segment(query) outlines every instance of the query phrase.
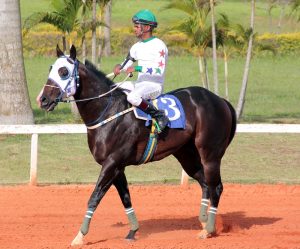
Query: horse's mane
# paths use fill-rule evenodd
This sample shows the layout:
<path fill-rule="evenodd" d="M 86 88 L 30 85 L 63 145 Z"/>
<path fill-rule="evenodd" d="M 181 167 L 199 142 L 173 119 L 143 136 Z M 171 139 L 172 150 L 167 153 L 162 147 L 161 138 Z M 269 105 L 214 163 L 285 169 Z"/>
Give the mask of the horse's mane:
<path fill-rule="evenodd" d="M 111 85 L 115 84 L 114 83 L 114 82 L 107 78 L 106 79 L 106 75 L 104 73 L 97 69 L 95 65 L 91 62 L 89 60 L 85 60 L 85 64 L 86 68 L 95 74 L 99 79 L 104 80 L 106 84 Z"/>

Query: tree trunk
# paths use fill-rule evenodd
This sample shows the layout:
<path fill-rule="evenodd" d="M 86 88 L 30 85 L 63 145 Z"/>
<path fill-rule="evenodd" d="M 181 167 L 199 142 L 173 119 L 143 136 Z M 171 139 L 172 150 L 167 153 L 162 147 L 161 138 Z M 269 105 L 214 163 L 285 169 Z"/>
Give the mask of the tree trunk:
<path fill-rule="evenodd" d="M 201 56 L 198 57 L 199 69 L 200 75 L 203 87 L 207 89 L 208 89 L 206 78 L 204 70 L 203 61 L 203 57 Z"/>
<path fill-rule="evenodd" d="M 205 55 L 204 54 L 203 60 L 204 62 L 205 76 L 207 88 L 209 91 L 210 87 L 210 84 L 208 71 L 207 60 Z"/>
<path fill-rule="evenodd" d="M 96 52 L 97 54 L 96 49 L 97 48 L 96 45 L 97 42 L 96 37 L 96 20 L 97 4 L 96 0 L 93 0 L 92 13 L 92 24 L 93 22 L 92 29 L 92 63 L 95 64 L 96 64 Z"/>
<path fill-rule="evenodd" d="M 237 115 L 237 119 L 239 119 L 242 115 L 244 107 L 245 100 L 247 87 L 249 73 L 250 67 L 250 63 L 251 59 L 253 42 L 254 26 L 255 3 L 255 0 L 251 0 L 251 20 L 250 24 L 252 29 L 252 32 L 248 43 L 248 47 L 246 61 L 245 65 L 243 78 L 242 85 L 239 98 L 238 104 L 236 109 Z"/>
<path fill-rule="evenodd" d="M 229 97 L 228 82 L 228 57 L 226 51 L 226 49 L 224 49 L 224 69 L 225 85 L 225 97 L 229 102 Z"/>
<path fill-rule="evenodd" d="M 25 74 L 22 48 L 21 25 L 20 8 L 18 0 L 1 0 L 0 7 L 0 101 L 0 124 L 33 124 L 34 122 L 33 114 L 30 103 Z"/>
<path fill-rule="evenodd" d="M 217 55 L 216 38 L 215 22 L 214 5 L 214 0 L 210 0 L 211 15 L 212 29 L 212 36 L 213 54 L 213 71 L 214 87 L 214 91 L 218 96 L 218 76 L 217 59 Z"/>
<path fill-rule="evenodd" d="M 284 16 L 286 4 L 287 3 L 281 2 L 280 1 L 281 7 L 280 15 L 277 27 L 277 33 L 279 34 L 281 32 L 282 22 Z"/>
<path fill-rule="evenodd" d="M 112 0 L 110 0 L 107 4 L 105 8 L 104 20 L 105 24 L 109 27 L 105 27 L 104 25 L 104 41 L 103 56 L 107 56 L 106 57 L 111 55 L 111 44 L 110 40 L 111 22 L 111 16 L 112 4 Z"/>
<path fill-rule="evenodd" d="M 85 63 L 86 57 L 86 37 L 84 34 L 82 37 L 82 62 Z"/>
<path fill-rule="evenodd" d="M 63 52 L 66 53 L 67 48 L 66 41 L 66 37 L 65 33 L 62 37 L 62 38 Z"/>

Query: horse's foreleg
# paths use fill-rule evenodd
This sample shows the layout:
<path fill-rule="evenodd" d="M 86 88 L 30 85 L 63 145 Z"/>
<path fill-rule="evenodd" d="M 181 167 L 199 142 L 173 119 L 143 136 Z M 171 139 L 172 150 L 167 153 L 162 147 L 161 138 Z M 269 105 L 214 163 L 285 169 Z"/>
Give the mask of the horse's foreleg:
<path fill-rule="evenodd" d="M 108 190 L 111 186 L 113 182 L 113 180 L 116 174 L 116 169 L 112 165 L 109 167 L 102 166 L 102 169 L 93 192 L 88 202 L 88 208 L 85 215 L 83 222 L 79 231 L 77 235 L 74 239 L 71 244 L 72 246 L 77 245 L 82 245 L 83 243 L 84 236 L 88 233 L 91 220 L 95 210 L 103 197 Z"/>
<path fill-rule="evenodd" d="M 125 212 L 127 215 L 130 227 L 130 230 L 128 234 L 125 239 L 129 240 L 133 240 L 135 239 L 135 235 L 139 228 L 139 226 L 133 207 L 132 209 L 132 205 L 126 177 L 123 171 L 118 174 L 118 176 L 114 179 L 113 183 L 116 188 L 118 192 L 123 205 L 125 209 Z"/>

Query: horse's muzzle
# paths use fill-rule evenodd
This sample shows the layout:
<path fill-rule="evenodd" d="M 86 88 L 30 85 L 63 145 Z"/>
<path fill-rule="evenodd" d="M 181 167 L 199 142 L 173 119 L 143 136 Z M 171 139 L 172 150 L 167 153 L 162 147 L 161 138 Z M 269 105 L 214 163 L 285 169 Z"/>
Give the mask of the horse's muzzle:
<path fill-rule="evenodd" d="M 41 104 L 41 108 L 47 111 L 53 111 L 55 107 L 57 104 L 57 102 L 55 101 L 53 101 L 49 99 L 45 96 L 41 96 L 40 100 Z"/>

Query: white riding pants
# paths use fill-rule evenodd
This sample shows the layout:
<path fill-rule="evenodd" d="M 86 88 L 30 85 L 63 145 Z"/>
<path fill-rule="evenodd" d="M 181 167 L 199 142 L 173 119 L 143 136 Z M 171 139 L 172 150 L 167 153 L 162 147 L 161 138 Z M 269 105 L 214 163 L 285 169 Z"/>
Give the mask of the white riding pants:
<path fill-rule="evenodd" d="M 163 91 L 162 85 L 158 83 L 146 81 L 138 82 L 124 81 L 126 82 L 121 83 L 117 83 L 119 84 L 121 89 L 124 89 L 126 94 L 127 94 L 127 101 L 133 105 L 138 107 L 141 103 L 143 98 L 144 99 L 146 100 L 150 99 L 154 99 L 158 97 Z"/>

